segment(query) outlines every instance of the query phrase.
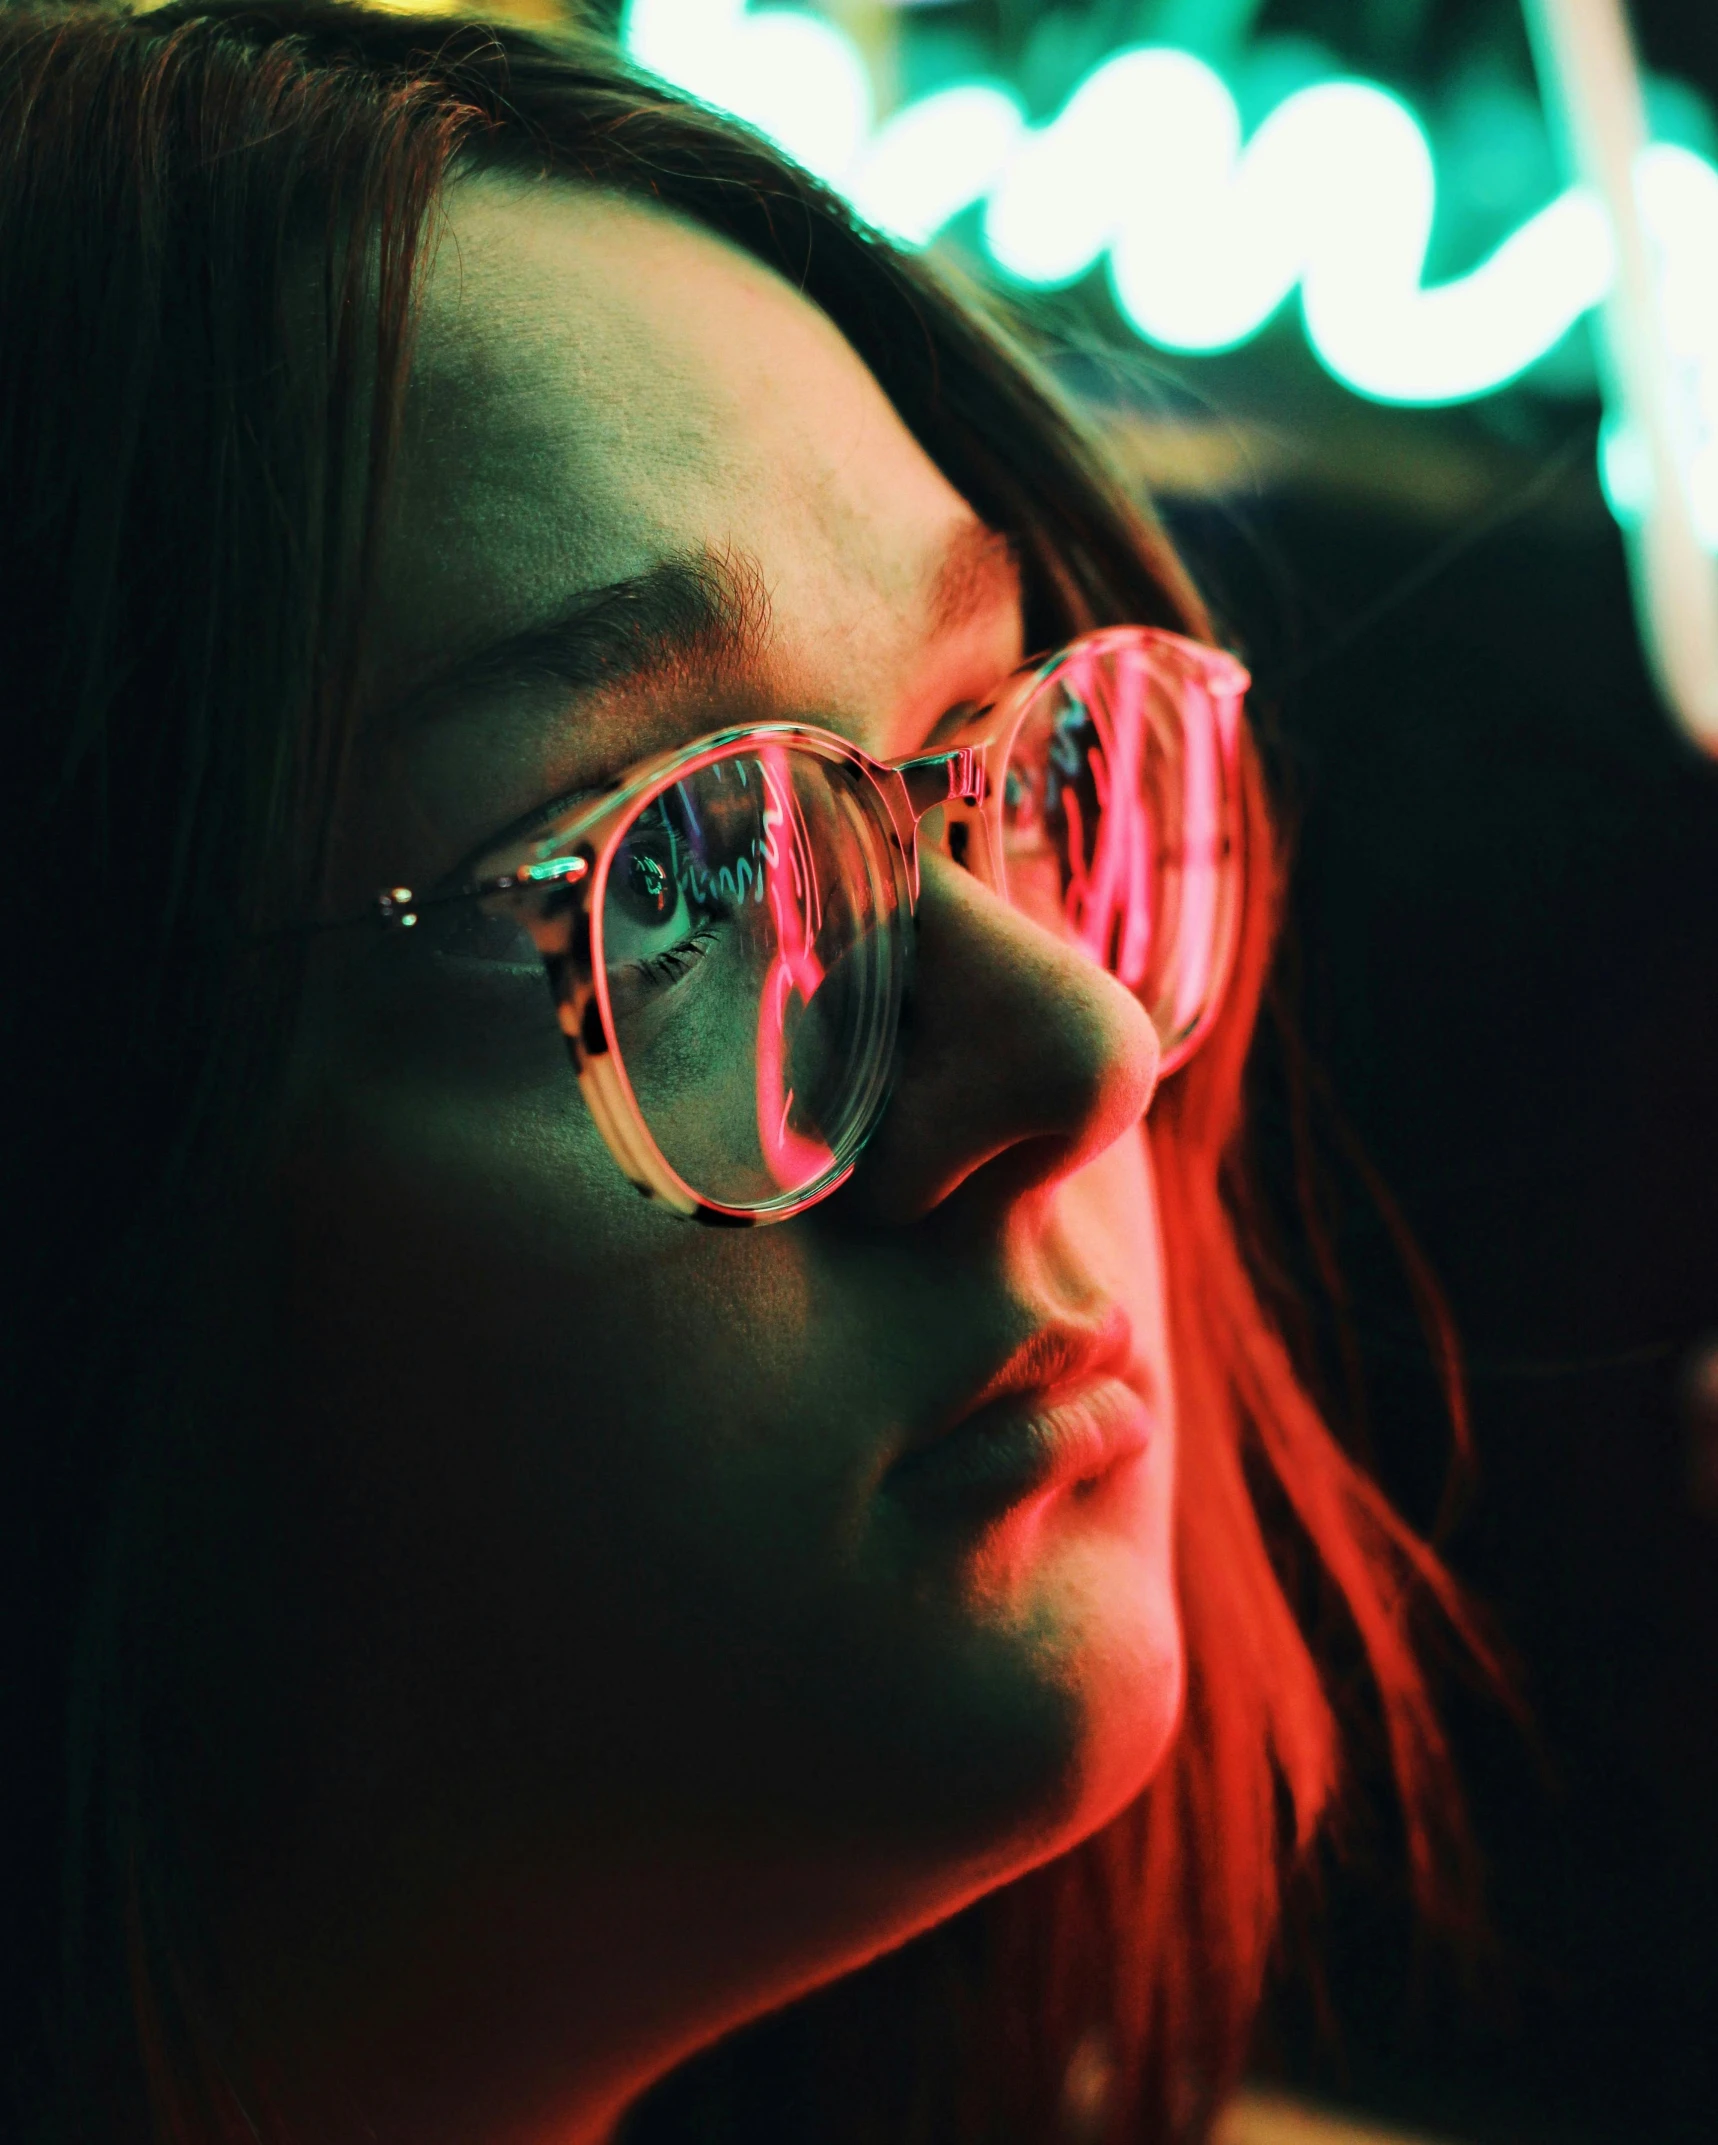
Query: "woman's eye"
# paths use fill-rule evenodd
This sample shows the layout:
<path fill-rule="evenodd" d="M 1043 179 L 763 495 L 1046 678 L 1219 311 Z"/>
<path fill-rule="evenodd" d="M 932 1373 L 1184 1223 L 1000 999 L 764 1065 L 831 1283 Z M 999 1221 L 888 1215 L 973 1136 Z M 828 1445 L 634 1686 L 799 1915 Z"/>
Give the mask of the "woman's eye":
<path fill-rule="evenodd" d="M 686 842 L 659 809 L 640 820 L 610 866 L 603 906 L 603 955 L 611 983 L 624 978 L 629 985 L 661 988 L 679 980 L 702 958 L 713 942 L 721 914 L 709 897 L 708 874 L 698 871 Z"/>
<path fill-rule="evenodd" d="M 664 858 L 638 848 L 619 860 L 620 868 L 611 873 L 610 897 L 617 910 L 625 911 L 640 924 L 659 923 L 674 911 L 679 894 L 672 854 Z"/>

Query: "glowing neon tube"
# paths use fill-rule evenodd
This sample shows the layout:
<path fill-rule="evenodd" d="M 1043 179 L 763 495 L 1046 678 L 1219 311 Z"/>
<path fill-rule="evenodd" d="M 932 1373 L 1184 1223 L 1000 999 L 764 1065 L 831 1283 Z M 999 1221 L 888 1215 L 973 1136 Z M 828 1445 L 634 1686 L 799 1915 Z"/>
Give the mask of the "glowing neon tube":
<path fill-rule="evenodd" d="M 1437 196 L 1432 151 L 1418 119 L 1393 93 L 1358 79 L 1318 83 L 1287 96 L 1244 141 L 1240 113 L 1222 77 L 1195 55 L 1165 47 L 1136 47 L 1103 60 L 1046 125 L 1032 126 L 1010 88 L 990 81 L 950 85 L 874 125 L 871 87 L 860 52 L 836 27 L 799 10 L 728 0 L 632 0 L 623 32 L 634 59 L 698 97 L 749 121 L 843 191 L 870 220 L 910 245 L 925 245 L 952 217 L 982 203 L 984 248 L 1005 278 L 1038 289 L 1069 283 L 1105 260 L 1119 309 L 1141 336 L 1168 350 L 1210 354 L 1248 341 L 1297 293 L 1308 341 L 1321 363 L 1351 391 L 1378 402 L 1422 405 L 1467 401 L 1506 386 L 1608 296 L 1615 270 L 1611 219 L 1594 189 L 1576 184 L 1526 220 L 1471 272 L 1430 286 L 1423 279 Z M 1641 216 L 1658 256 L 1664 303 L 1697 405 L 1714 413 L 1713 448 L 1691 479 L 1703 541 L 1718 549 L 1718 169 L 1686 149 L 1650 147 L 1637 166 Z M 1628 442 L 1613 451 L 1612 498 L 1628 486 Z"/>

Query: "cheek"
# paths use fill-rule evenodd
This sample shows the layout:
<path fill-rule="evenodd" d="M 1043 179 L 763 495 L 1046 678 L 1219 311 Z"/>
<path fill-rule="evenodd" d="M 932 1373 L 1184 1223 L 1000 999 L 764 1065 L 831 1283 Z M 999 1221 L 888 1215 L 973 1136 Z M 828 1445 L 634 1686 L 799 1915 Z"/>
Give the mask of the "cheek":
<path fill-rule="evenodd" d="M 915 1237 L 849 1239 L 838 1227 L 702 1231 L 637 1198 L 602 1149 L 536 992 L 520 998 L 518 1051 L 498 1047 L 510 1025 L 472 1018 L 487 1047 L 468 1052 L 452 1012 L 433 1035 L 394 1006 L 361 1052 L 350 1039 L 301 1140 L 288 1188 L 296 1221 L 294 1361 L 283 1384 L 292 1507 L 314 1609 L 298 1625 L 325 1721 L 287 1724 L 301 1747 L 349 1752 L 319 1778 L 392 1782 L 391 1792 L 489 1810 L 494 1833 L 556 1832 L 605 1795 L 722 1797 L 962 1843 L 978 1836 L 1074 1837 L 1138 1791 L 1163 1753 L 1178 1707 L 1182 1664 L 1170 1555 L 1175 1423 L 1152 1184 L 1143 1141 L 1130 1134 L 1024 1214 L 1007 1256 L 1034 1298 L 1081 1309 L 1096 1296 L 1127 1308 L 1159 1431 L 1143 1461 L 1017 1543 L 1014 1579 L 927 1555 L 880 1520 L 874 1486 L 890 1437 L 946 1376 L 940 1314 L 959 1303 L 960 1277 Z"/>
<path fill-rule="evenodd" d="M 458 1598 L 472 1635 L 467 1654 L 508 1650 L 507 1624 L 532 1635 L 588 1626 L 599 1606 L 601 1569 L 640 1558 L 640 1543 L 618 1539 L 649 1516 L 672 1518 L 682 1480 L 666 1448 L 717 1418 L 741 1379 L 732 1344 L 751 1321 L 744 1244 L 726 1246 L 642 1201 L 615 1168 L 581 1100 L 542 986 L 497 976 L 459 991 L 400 993 L 368 1021 L 326 1037 L 328 1072 L 302 1111 L 302 1127 L 283 1186 L 294 1230 L 287 1383 L 293 1436 L 340 1487 L 334 1508 L 363 1514 L 388 1542 L 397 1584 L 432 1604 L 432 1629 L 448 1620 L 433 1604 Z"/>

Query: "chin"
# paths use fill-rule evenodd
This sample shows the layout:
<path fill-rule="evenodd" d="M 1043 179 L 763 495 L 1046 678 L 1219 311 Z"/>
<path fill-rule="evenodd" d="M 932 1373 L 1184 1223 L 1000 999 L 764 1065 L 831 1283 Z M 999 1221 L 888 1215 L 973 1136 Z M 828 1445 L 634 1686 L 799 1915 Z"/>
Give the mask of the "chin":
<path fill-rule="evenodd" d="M 1050 1670 L 1065 1705 L 1069 1739 L 1064 1762 L 1047 1781 L 1043 1850 L 1046 1855 L 1062 1852 L 1108 1823 L 1150 1786 L 1172 1746 L 1181 1718 L 1186 1678 L 1184 1641 L 1168 1557 L 1100 1531 L 1085 1530 L 1049 1551 L 1039 1573 L 1037 1622 L 1045 1647 L 1033 1668 Z"/>
<path fill-rule="evenodd" d="M 1180 1721 L 1185 1683 L 1185 1651 L 1166 1528 L 1127 1511 L 1126 1485 L 1116 1485 L 1121 1511 L 1095 1508 L 1094 1500 L 1054 1500 L 1040 1510 L 1012 1515 L 972 1548 L 952 1625 L 928 1634 L 906 1710 L 916 1717 L 896 1789 L 911 1781 L 912 1815 L 896 1803 L 897 1812 L 924 1840 L 976 1874 L 975 1891 L 1025 1872 L 1101 1829 L 1147 1788 L 1167 1757 Z"/>
<path fill-rule="evenodd" d="M 971 1570 L 977 1590 L 1001 1607 L 1020 1652 L 1019 1671 L 1041 1699 L 1021 1709 L 1052 1731 L 1041 1757 L 1050 1764 L 1048 1820 L 1059 1846 L 1100 1826 L 1144 1790 L 1164 1760 L 1179 1724 L 1185 1685 L 1185 1649 L 1173 1572 L 1168 1455 L 1159 1450 L 1137 1455 L 1101 1477 L 1012 1512 L 977 1549 Z"/>

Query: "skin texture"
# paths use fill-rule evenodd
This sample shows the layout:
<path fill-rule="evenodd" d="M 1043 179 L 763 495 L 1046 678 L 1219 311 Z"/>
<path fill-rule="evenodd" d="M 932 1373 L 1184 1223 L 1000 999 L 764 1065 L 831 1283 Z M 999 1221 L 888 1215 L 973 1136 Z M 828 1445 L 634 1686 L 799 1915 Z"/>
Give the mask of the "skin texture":
<path fill-rule="evenodd" d="M 1129 994 L 937 854 L 925 857 L 918 978 L 891 1109 L 846 1188 L 796 1221 L 748 1231 L 703 1230 L 636 1196 L 597 1139 L 568 1067 L 539 971 L 409 934 L 333 933 L 318 946 L 280 1166 L 281 1339 L 227 1455 L 236 1491 L 211 1681 L 229 1724 L 201 1835 L 241 2060 L 303 2136 L 576 2144 L 605 2136 L 637 2090 L 704 2041 L 887 1948 L 1088 1834 L 1142 1790 L 1174 1733 L 1183 1674 L 1169 1541 L 1176 1429 L 1152 1182 L 1140 1126 L 1158 1063 L 1151 1026 Z M 658 747 L 752 715 L 814 719 L 886 758 L 926 747 L 947 711 L 986 698 L 1024 653 L 1012 573 L 829 322 L 762 267 L 668 215 L 564 185 L 457 187 L 428 288 L 373 666 L 375 706 L 339 848 L 349 906 L 390 882 L 431 885 L 525 814 Z M 971 1406 L 1014 1351 L 1057 1325 L 1115 1341 L 1150 1443 L 1107 1473 L 983 1519 L 908 1493 L 893 1463 Z M 767 597 L 767 627 L 743 665 L 571 697 L 564 684 L 419 692 L 448 659 L 692 545 L 710 545 Z M 938 565 L 966 530 L 967 569 L 952 586 Z"/>

